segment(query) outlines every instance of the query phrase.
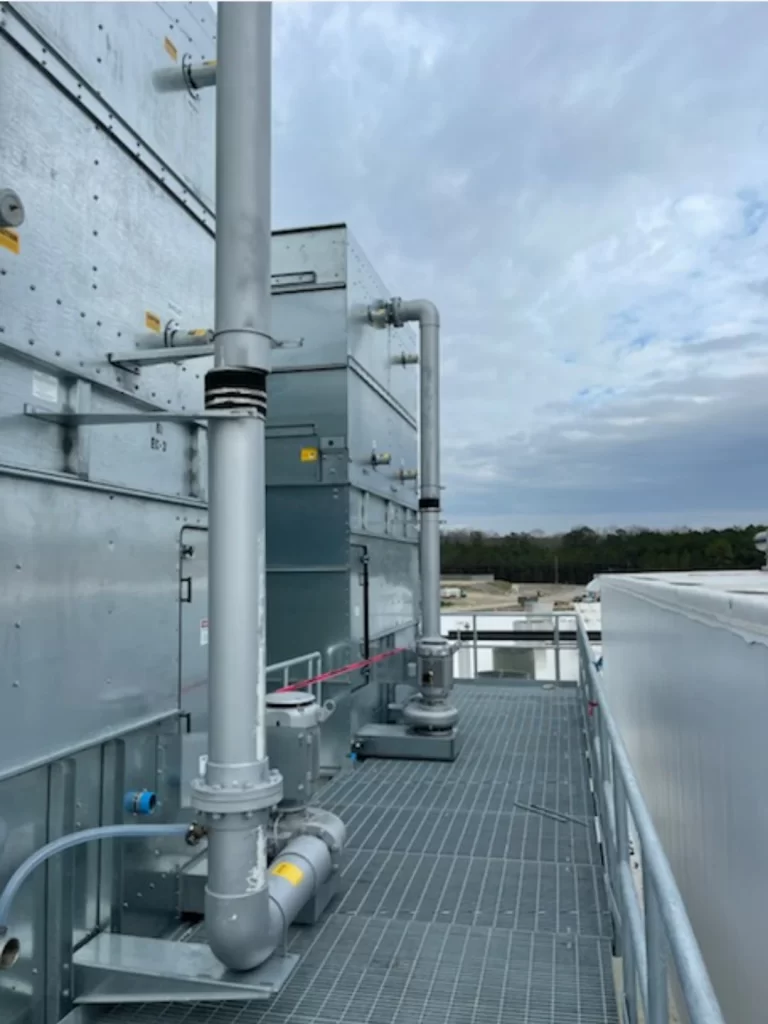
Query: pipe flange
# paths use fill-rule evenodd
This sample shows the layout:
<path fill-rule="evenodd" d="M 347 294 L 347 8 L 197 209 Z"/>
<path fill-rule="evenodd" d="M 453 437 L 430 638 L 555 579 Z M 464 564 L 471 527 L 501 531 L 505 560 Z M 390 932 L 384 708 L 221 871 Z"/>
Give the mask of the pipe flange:
<path fill-rule="evenodd" d="M 388 303 L 388 307 L 389 321 L 391 325 L 397 328 L 401 328 L 405 325 L 405 321 L 402 316 L 402 299 L 399 297 L 392 297 Z"/>
<path fill-rule="evenodd" d="M 274 807 L 283 799 L 283 779 L 279 771 L 271 769 L 268 779 L 262 782 L 249 782 L 236 786 L 211 785 L 203 778 L 199 777 L 191 781 L 192 803 L 196 810 L 206 813 L 228 814 L 254 812 Z"/>

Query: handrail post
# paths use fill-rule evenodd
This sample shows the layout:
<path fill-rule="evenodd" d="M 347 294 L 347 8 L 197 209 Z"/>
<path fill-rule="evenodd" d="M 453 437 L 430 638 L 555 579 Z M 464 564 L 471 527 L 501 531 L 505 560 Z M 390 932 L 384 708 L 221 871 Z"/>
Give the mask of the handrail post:
<path fill-rule="evenodd" d="M 656 888 L 648 872 L 643 870 L 643 884 L 645 931 L 648 977 L 648 995 L 647 1024 L 668 1024 L 669 1010 L 666 946 L 663 927 Z"/>
<path fill-rule="evenodd" d="M 553 624 L 555 655 L 555 680 L 558 684 L 561 680 L 561 657 L 560 634 L 560 618 L 557 613 L 553 613 Z"/>
<path fill-rule="evenodd" d="M 476 680 L 478 677 L 478 640 L 477 615 L 473 614 L 472 618 L 473 638 L 473 668 L 474 670 L 473 675 Z"/>
<path fill-rule="evenodd" d="M 621 940 L 622 974 L 624 997 L 624 1019 L 627 1024 L 637 1024 L 636 951 L 633 944 L 630 921 L 630 909 L 623 895 L 623 886 L 619 885 L 617 894 L 621 915 Z M 631 874 L 628 821 L 628 811 L 623 779 L 617 773 L 613 786 L 616 835 L 616 865 L 618 878 L 628 870 Z"/>

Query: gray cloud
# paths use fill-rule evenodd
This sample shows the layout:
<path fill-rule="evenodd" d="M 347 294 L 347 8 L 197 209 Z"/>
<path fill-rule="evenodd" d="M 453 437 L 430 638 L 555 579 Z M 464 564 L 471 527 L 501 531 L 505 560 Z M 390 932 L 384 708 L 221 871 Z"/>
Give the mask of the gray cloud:
<path fill-rule="evenodd" d="M 768 479 L 762 455 L 760 406 L 768 351 L 768 174 L 764 171 L 768 124 L 763 101 L 768 11 L 764 5 L 456 4 L 298 4 L 276 5 L 274 194 L 277 226 L 346 220 L 394 292 L 429 295 L 442 306 L 444 326 L 444 460 L 448 522 L 505 529 L 567 526 L 574 522 L 667 523 L 751 520 L 768 506 Z"/>

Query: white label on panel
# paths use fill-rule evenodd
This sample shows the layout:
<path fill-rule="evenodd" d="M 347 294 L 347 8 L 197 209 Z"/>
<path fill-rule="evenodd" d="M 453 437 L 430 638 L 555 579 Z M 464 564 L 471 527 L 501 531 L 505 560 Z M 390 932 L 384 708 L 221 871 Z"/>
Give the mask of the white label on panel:
<path fill-rule="evenodd" d="M 57 378 L 49 375 L 38 372 L 33 372 L 32 389 L 33 396 L 37 399 L 51 404 L 58 405 L 59 401 L 59 387 Z"/>
<path fill-rule="evenodd" d="M 208 643 L 209 625 L 208 619 L 201 619 L 200 624 L 200 645 L 205 647 Z"/>

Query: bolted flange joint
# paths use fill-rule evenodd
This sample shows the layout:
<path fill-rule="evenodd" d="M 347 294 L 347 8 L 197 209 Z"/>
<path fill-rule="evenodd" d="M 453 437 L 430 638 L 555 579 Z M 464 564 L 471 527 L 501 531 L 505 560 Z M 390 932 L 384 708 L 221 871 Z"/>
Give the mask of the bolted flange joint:
<path fill-rule="evenodd" d="M 192 804 L 195 809 L 203 813 L 218 814 L 236 814 L 261 811 L 276 806 L 283 798 L 283 780 L 279 771 L 271 770 L 265 779 L 258 781 L 248 780 L 242 783 L 211 784 L 204 778 L 198 777 L 191 782 Z"/>
<path fill-rule="evenodd" d="M 378 300 L 370 305 L 368 309 L 368 319 L 372 326 L 382 328 L 389 326 L 402 327 L 405 322 L 401 315 L 402 299 L 398 297 L 394 297 L 388 300 Z"/>

